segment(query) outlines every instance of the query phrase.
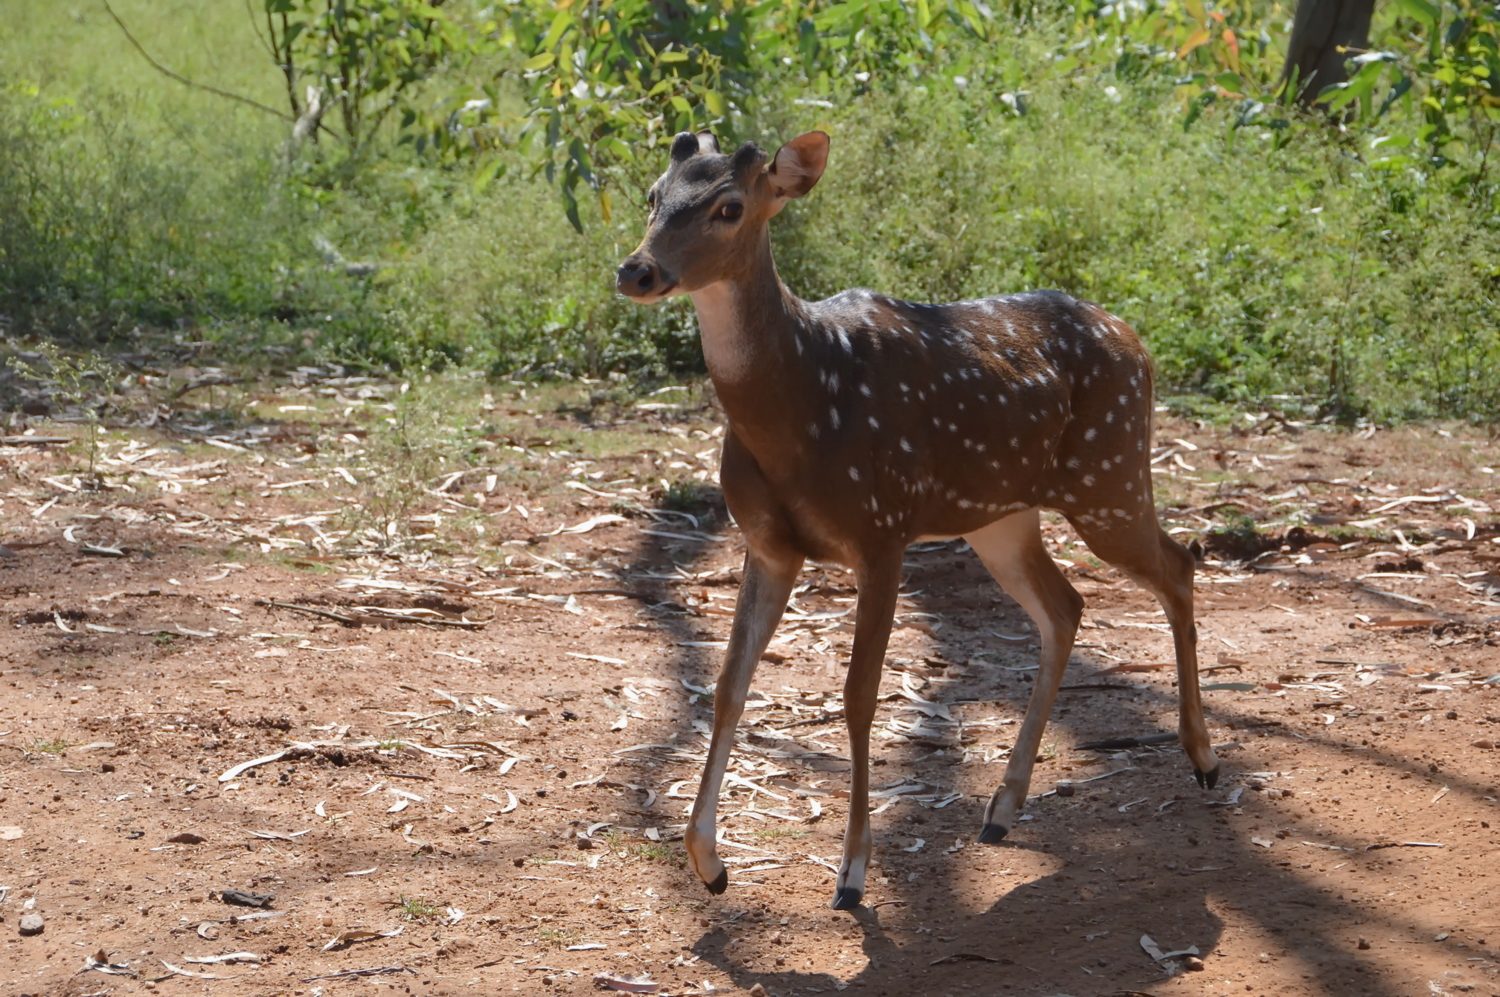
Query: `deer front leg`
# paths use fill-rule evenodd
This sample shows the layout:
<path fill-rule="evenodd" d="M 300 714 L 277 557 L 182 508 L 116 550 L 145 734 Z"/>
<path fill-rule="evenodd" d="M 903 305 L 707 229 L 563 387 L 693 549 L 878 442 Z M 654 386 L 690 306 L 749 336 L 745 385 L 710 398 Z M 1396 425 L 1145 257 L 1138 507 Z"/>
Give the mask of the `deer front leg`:
<path fill-rule="evenodd" d="M 718 797 L 733 745 L 734 731 L 742 712 L 754 670 L 784 611 L 801 563 L 800 557 L 775 562 L 752 551 L 747 553 L 728 649 L 714 694 L 714 722 L 706 764 L 685 837 L 690 867 L 714 895 L 725 891 L 729 875 L 716 851 L 716 821 Z"/>
<path fill-rule="evenodd" d="M 873 844 L 868 803 L 870 731 L 878 699 L 880 679 L 899 587 L 902 551 L 898 548 L 860 566 L 855 636 L 844 692 L 844 705 L 852 765 L 849 810 L 843 852 L 832 909 L 851 910 L 861 905 Z"/>

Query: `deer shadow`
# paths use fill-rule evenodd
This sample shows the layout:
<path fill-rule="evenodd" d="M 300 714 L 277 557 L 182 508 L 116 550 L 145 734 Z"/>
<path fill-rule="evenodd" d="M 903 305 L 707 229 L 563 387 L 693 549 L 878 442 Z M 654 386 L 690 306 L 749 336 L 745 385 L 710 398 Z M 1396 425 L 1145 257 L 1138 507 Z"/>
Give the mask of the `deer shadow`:
<path fill-rule="evenodd" d="M 885 778 L 965 782 L 969 796 L 939 810 L 904 802 L 875 817 L 878 865 L 867 906 L 845 915 L 829 911 L 783 929 L 777 942 L 753 921 L 722 924 L 704 933 L 692 951 L 746 988 L 759 984 L 771 995 L 855 989 L 864 994 L 1059 993 L 1137 993 L 1161 984 L 1186 967 L 1186 957 L 1156 961 L 1142 949 L 1141 936 L 1150 935 L 1163 953 L 1195 946 L 1205 965 L 1201 983 L 1243 992 L 1243 966 L 1228 968 L 1215 957 L 1229 917 L 1252 920 L 1272 960 L 1293 960 L 1312 993 L 1400 997 L 1426 985 L 1394 978 L 1356 944 L 1359 935 L 1411 927 L 1314 883 L 1279 851 L 1259 847 L 1229 824 L 1223 803 L 1262 750 L 1246 746 L 1225 761 L 1226 780 L 1216 793 L 1202 793 L 1193 782 L 1190 764 L 1175 745 L 1129 751 L 1132 773 L 1077 787 L 1073 796 L 1035 796 L 1051 788 L 1035 778 L 1023 821 L 998 847 L 973 844 L 985 798 L 998 782 L 1002 766 L 937 757 L 931 745 L 898 737 L 877 752 L 886 759 Z M 943 618 L 928 657 L 960 663 L 995 645 L 989 630 L 1030 631 L 1026 616 L 956 543 L 909 551 L 906 584 L 913 608 Z M 1061 741 L 1175 731 L 1176 699 L 1167 689 L 1100 689 L 1102 666 L 1085 649 L 1075 652 L 1063 684 L 1086 687 L 1062 693 L 1048 730 Z M 941 700 L 978 699 L 1020 716 L 1031 692 L 1027 674 L 996 667 L 928 693 Z M 831 966 L 785 969 L 786 935 L 800 929 L 857 943 L 865 965 L 844 975 Z M 1049 871 L 1021 882 L 1000 868 L 1023 854 Z M 1209 704 L 1212 725 L 1247 727 L 1260 719 Z M 1369 758 L 1416 773 L 1416 762 L 1361 746 Z M 1479 797 L 1489 788 L 1478 781 L 1444 777 L 1455 790 Z M 1348 750 L 1356 744 L 1327 735 L 1311 739 L 1319 747 Z M 1268 807 L 1264 793 L 1245 792 L 1240 807 Z M 1272 747 L 1293 737 L 1273 728 L 1257 740 Z M 919 836 L 930 843 L 914 853 L 906 844 Z M 1352 849 L 1359 843 L 1334 836 L 1333 844 Z M 1156 608 L 1148 594 L 1139 592 L 1141 608 Z M 1035 655 L 1002 652 L 1001 661 Z"/>

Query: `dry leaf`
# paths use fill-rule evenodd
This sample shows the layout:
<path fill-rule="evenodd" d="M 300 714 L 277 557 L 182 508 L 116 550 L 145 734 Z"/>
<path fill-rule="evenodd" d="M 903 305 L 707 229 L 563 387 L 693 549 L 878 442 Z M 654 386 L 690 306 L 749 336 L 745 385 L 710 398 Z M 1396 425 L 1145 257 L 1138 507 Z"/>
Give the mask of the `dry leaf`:
<path fill-rule="evenodd" d="M 611 524 L 627 522 L 625 517 L 615 514 L 604 514 L 570 527 L 561 527 L 546 534 L 543 536 L 568 535 L 575 535 L 589 532 L 598 527 Z M 522 511 L 520 506 L 517 511 Z"/>
<path fill-rule="evenodd" d="M 242 763 L 227 770 L 217 778 L 220 783 L 228 782 L 247 771 L 253 768 L 280 760 L 288 755 L 291 749 L 286 749 L 273 754 Z"/>
<path fill-rule="evenodd" d="M 382 932 L 356 927 L 342 931 L 322 947 L 322 951 L 328 951 L 357 942 L 374 939 L 395 937 L 404 931 L 404 927 L 399 927 L 387 932 Z"/>
<path fill-rule="evenodd" d="M 1365 625 L 1369 629 L 1401 629 L 1409 627 L 1430 626 L 1437 623 L 1443 622 L 1440 618 L 1432 617 L 1403 617 L 1395 618 L 1384 616 L 1377 616 L 1370 619 Z"/>
<path fill-rule="evenodd" d="M 1159 963 L 1172 958 L 1185 955 L 1197 956 L 1201 953 L 1196 946 L 1190 946 L 1186 948 L 1169 952 L 1163 952 L 1155 941 L 1148 935 L 1142 935 L 1139 942 L 1142 949 L 1146 951 L 1149 956 Z"/>
<path fill-rule="evenodd" d="M 219 980 L 234 979 L 234 977 L 224 976 L 197 972 L 172 965 L 164 960 L 158 960 L 172 973 L 188 977 L 209 980 Z"/>
<path fill-rule="evenodd" d="M 617 976 L 601 972 L 594 977 L 596 987 L 612 990 L 633 993 L 655 993 L 664 985 L 648 979 L 644 976 L 639 977 Z"/>
<path fill-rule="evenodd" d="M 1100 672 L 1100 677 L 1118 673 L 1124 673 L 1143 672 L 1166 668 L 1174 667 L 1173 663 L 1167 662 L 1156 662 L 1152 663 L 1130 663 L 1113 666 Z"/>
<path fill-rule="evenodd" d="M 135 972 L 130 969 L 127 961 L 116 964 L 109 961 L 108 953 L 103 949 L 85 958 L 84 971 L 95 971 L 113 975 L 136 976 Z"/>

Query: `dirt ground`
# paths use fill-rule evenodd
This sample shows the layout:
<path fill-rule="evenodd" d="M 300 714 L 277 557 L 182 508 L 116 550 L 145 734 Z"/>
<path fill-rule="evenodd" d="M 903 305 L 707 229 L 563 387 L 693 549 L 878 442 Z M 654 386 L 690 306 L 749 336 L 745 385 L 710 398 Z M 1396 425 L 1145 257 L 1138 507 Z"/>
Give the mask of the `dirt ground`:
<path fill-rule="evenodd" d="M 1033 678 L 1033 628 L 958 542 L 912 548 L 877 721 L 876 867 L 861 911 L 828 910 L 847 802 L 840 692 L 854 590 L 844 570 L 811 564 L 756 680 L 720 812 L 731 887 L 715 899 L 684 869 L 680 836 L 705 749 L 714 674 L 732 615 L 742 543 L 715 506 L 716 419 L 695 390 L 605 405 L 598 388 L 474 387 L 460 420 L 463 461 L 403 499 L 400 482 L 415 472 L 388 437 L 403 410 L 393 387 L 316 369 L 293 379 L 125 420 L 103 431 L 96 457 L 104 488 L 89 488 L 86 426 L 14 420 L 0 450 L 0 897 L 0 992 L 10 995 L 584 994 L 602 987 L 668 994 L 1366 995 L 1499 994 L 1500 680 L 1500 445 L 1461 427 L 1349 431 L 1248 414 L 1217 428 L 1162 414 L 1155 468 L 1164 522 L 1185 541 L 1210 535 L 1197 589 L 1209 723 L 1225 768 L 1217 790 L 1201 792 L 1175 744 L 1083 751 L 1083 743 L 1176 730 L 1170 641 L 1155 602 L 1049 522 L 1051 549 L 1089 606 L 1024 817 L 1001 847 L 974 845 L 984 801 L 997 784 Z M 273 897 L 265 908 L 234 906 L 235 891 Z"/>

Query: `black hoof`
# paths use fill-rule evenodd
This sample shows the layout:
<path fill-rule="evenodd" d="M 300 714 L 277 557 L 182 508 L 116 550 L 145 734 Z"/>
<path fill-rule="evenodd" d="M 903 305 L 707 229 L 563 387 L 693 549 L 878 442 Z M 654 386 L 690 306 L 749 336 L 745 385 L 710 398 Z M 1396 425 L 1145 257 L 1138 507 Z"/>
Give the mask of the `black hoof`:
<path fill-rule="evenodd" d="M 1194 773 L 1197 781 L 1201 788 L 1209 790 L 1213 789 L 1216 785 L 1219 777 L 1220 766 L 1216 764 L 1214 768 L 1206 772 L 1200 771 L 1195 768 Z"/>
<path fill-rule="evenodd" d="M 999 825 L 986 823 L 982 828 L 978 836 L 978 842 L 982 844 L 998 844 L 1006 837 L 1009 828 Z"/>
<path fill-rule="evenodd" d="M 712 895 L 719 895 L 724 893 L 727 888 L 728 882 L 728 875 L 727 868 L 724 868 L 713 881 L 705 884 Z"/>
<path fill-rule="evenodd" d="M 842 887 L 837 890 L 835 897 L 831 904 L 831 908 L 837 910 L 853 910 L 861 906 L 862 891 L 849 887 Z"/>

